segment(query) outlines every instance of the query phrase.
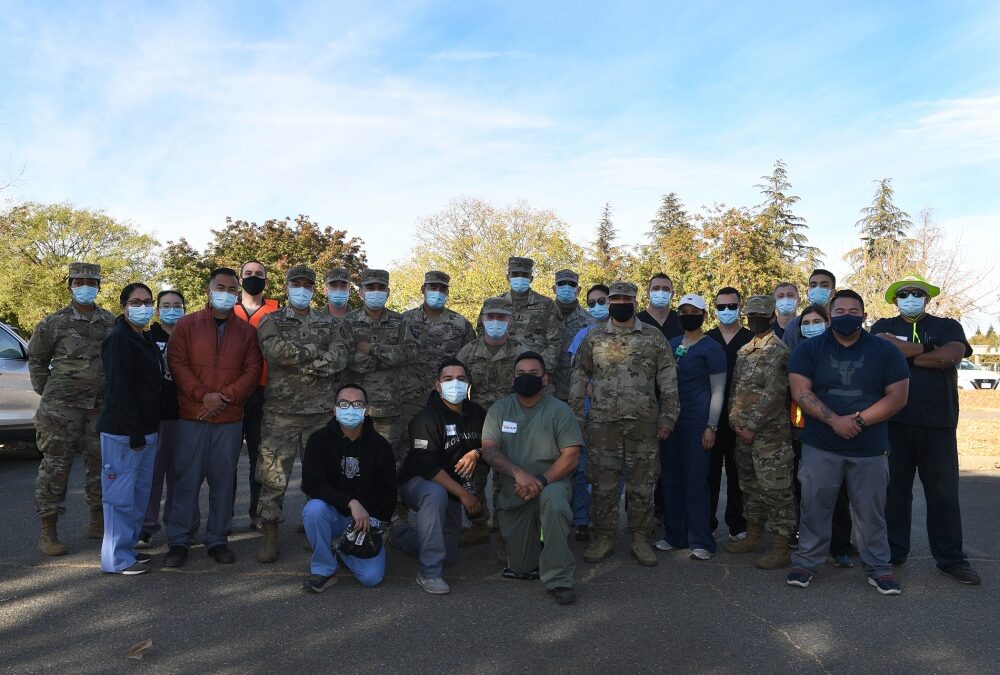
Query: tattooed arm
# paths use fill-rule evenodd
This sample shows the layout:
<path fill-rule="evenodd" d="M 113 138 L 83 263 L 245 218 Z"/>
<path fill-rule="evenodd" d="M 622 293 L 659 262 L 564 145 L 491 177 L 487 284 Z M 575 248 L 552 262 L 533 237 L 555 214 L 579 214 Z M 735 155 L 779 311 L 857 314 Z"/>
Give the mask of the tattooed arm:
<path fill-rule="evenodd" d="M 836 414 L 826 406 L 812 390 L 812 380 L 802 375 L 790 373 L 788 377 L 793 398 L 807 415 L 830 426 L 839 437 L 850 440 L 860 434 L 861 429 L 854 420 L 852 416 L 842 416 Z"/>

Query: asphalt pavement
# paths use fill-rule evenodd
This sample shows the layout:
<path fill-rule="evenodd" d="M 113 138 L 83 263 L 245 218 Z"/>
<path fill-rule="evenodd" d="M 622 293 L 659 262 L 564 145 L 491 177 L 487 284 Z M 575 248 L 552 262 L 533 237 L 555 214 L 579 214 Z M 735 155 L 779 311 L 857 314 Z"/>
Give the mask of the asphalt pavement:
<path fill-rule="evenodd" d="M 491 544 L 461 549 L 458 562 L 444 571 L 453 593 L 434 597 L 415 586 L 416 561 L 397 551 L 390 551 L 387 577 L 380 586 L 368 590 L 348 576 L 319 596 L 299 590 L 309 562 L 304 536 L 295 533 L 304 499 L 298 487 L 298 466 L 286 502 L 279 562 L 267 566 L 256 563 L 257 534 L 249 531 L 245 456 L 242 461 L 232 547 L 238 559 L 235 565 L 218 566 L 199 545 L 181 570 L 162 570 L 163 532 L 155 539 L 154 572 L 136 578 L 104 574 L 98 568 L 100 542 L 84 538 L 86 514 L 79 457 L 72 473 L 67 514 L 60 521 L 60 536 L 71 551 L 65 557 L 47 558 L 36 551 L 37 524 L 32 499 L 37 459 L 0 457 L 0 673 L 120 673 L 452 672 L 624 672 L 897 673 L 930 672 L 995 673 L 1000 671 L 1000 577 L 999 474 L 964 474 L 961 483 L 966 549 L 984 581 L 981 587 L 965 587 L 937 573 L 926 544 L 922 491 L 915 489 L 914 548 L 909 562 L 897 572 L 905 590 L 900 597 L 879 596 L 859 571 L 824 568 L 808 590 L 785 586 L 784 571 L 764 572 L 753 567 L 753 555 L 737 556 L 721 552 L 706 563 L 691 561 L 684 552 L 661 553 L 659 566 L 645 569 L 629 557 L 626 535 L 620 535 L 615 556 L 599 565 L 582 563 L 583 544 L 577 544 L 577 605 L 558 607 L 537 582 L 501 580 Z M 147 639 L 153 642 L 141 661 L 126 660 L 128 648 Z"/>

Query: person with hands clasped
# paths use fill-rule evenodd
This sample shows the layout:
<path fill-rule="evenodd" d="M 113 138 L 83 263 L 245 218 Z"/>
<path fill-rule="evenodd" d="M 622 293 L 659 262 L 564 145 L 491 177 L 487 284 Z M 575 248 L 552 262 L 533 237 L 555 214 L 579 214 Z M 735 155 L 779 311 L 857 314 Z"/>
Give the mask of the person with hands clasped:
<path fill-rule="evenodd" d="M 462 525 L 462 507 L 472 518 L 482 508 L 472 479 L 480 454 L 482 428 L 486 413 L 480 406 L 468 399 L 470 388 L 469 374 L 464 364 L 456 359 L 446 359 L 439 367 L 434 389 L 427 399 L 427 405 L 409 423 L 410 450 L 399 471 L 398 478 L 402 502 L 411 510 L 409 521 L 397 520 L 391 532 L 393 546 L 420 559 L 420 568 L 416 579 L 419 586 L 430 594 L 446 594 L 451 590 L 442 577 L 443 564 L 452 562 L 456 556 Z"/>

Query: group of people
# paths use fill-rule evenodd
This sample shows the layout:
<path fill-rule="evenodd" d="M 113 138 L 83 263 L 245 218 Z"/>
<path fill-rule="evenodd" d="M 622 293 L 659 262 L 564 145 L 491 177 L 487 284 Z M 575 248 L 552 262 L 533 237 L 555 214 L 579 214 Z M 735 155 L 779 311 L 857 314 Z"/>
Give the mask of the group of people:
<path fill-rule="evenodd" d="M 550 298 L 534 289 L 534 261 L 514 256 L 508 262 L 509 291 L 484 301 L 476 326 L 447 307 L 450 276 L 437 270 L 425 273 L 422 305 L 401 314 L 387 308 L 389 272 L 366 268 L 358 279 L 359 310 L 348 305 L 354 285 L 347 269 L 330 269 L 320 283 L 314 270 L 296 265 L 284 273 L 285 307 L 267 298 L 268 270 L 257 261 L 213 270 L 195 310 L 176 289 L 154 293 L 140 282 L 122 288 L 117 316 L 95 304 L 101 281 L 99 265 L 71 263 L 67 279 L 70 304 L 41 320 L 28 342 L 31 383 L 42 397 L 35 420 L 41 463 L 34 492 L 43 554 L 64 555 L 57 528 L 74 453 L 84 454 L 90 538 L 102 538 L 101 570 L 132 576 L 152 569 L 148 548 L 163 522 L 168 546 L 164 567 L 183 567 L 201 528 L 200 490 L 207 480 L 209 511 L 201 541 L 217 564 L 232 564 L 231 533 L 241 447 L 249 450 L 250 524 L 261 532 L 257 560 L 277 561 L 285 496 L 296 455 L 301 456 L 305 503 L 300 524 L 313 552 L 304 589 L 319 593 L 335 583 L 341 564 L 365 586 L 378 585 L 385 574 L 387 545 L 418 558 L 417 584 L 432 595 L 450 592 L 442 568 L 456 558 L 457 548 L 494 540 L 504 578 L 540 579 L 558 604 L 574 603 L 575 556 L 570 539 L 587 543 L 582 560 L 596 564 L 614 554 L 623 492 L 630 552 L 640 565 L 656 566 L 658 551 L 686 550 L 695 562 L 715 556 L 722 471 L 727 476 L 727 553 L 763 552 L 755 565 L 770 570 L 788 567 L 787 584 L 807 588 L 829 554 L 834 565 L 851 568 L 855 542 L 867 580 L 883 595 L 901 593 L 894 571 L 909 555 L 913 478 L 919 472 L 926 496 L 929 543 L 939 571 L 964 584 L 980 583 L 964 552 L 958 496 L 956 365 L 971 352 L 959 322 L 928 314 L 928 302 L 941 291 L 919 276 L 902 279 L 885 290 L 900 315 L 865 328 L 865 300 L 819 268 L 810 277 L 804 307 L 796 285 L 781 281 L 770 295 L 743 297 L 737 288 L 721 288 L 711 300 L 690 293 L 675 301 L 671 277 L 657 273 L 646 283 L 647 307 L 638 313 L 639 288 L 626 280 L 581 289 L 577 272 L 556 271 Z M 718 327 L 703 331 L 713 309 Z"/>

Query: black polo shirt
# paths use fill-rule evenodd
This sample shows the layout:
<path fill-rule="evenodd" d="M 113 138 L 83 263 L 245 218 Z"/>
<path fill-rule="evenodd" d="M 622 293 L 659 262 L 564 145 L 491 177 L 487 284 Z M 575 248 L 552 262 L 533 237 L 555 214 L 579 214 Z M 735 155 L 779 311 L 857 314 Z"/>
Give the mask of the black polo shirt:
<path fill-rule="evenodd" d="M 678 315 L 676 311 L 671 308 L 662 326 L 646 309 L 636 315 L 637 319 L 658 329 L 668 341 L 683 334 L 683 329 L 679 321 Z"/>
<path fill-rule="evenodd" d="M 907 405 L 892 418 L 891 422 L 935 428 L 957 428 L 959 413 L 959 404 L 957 384 L 957 369 L 953 367 L 941 369 L 919 367 L 908 361 L 910 379 Z M 964 344 L 966 358 L 972 354 L 972 349 L 967 340 L 961 324 L 954 319 L 925 315 L 915 324 L 899 316 L 877 320 L 870 330 L 871 334 L 888 333 L 905 340 L 939 347 L 951 342 L 958 342 Z"/>

